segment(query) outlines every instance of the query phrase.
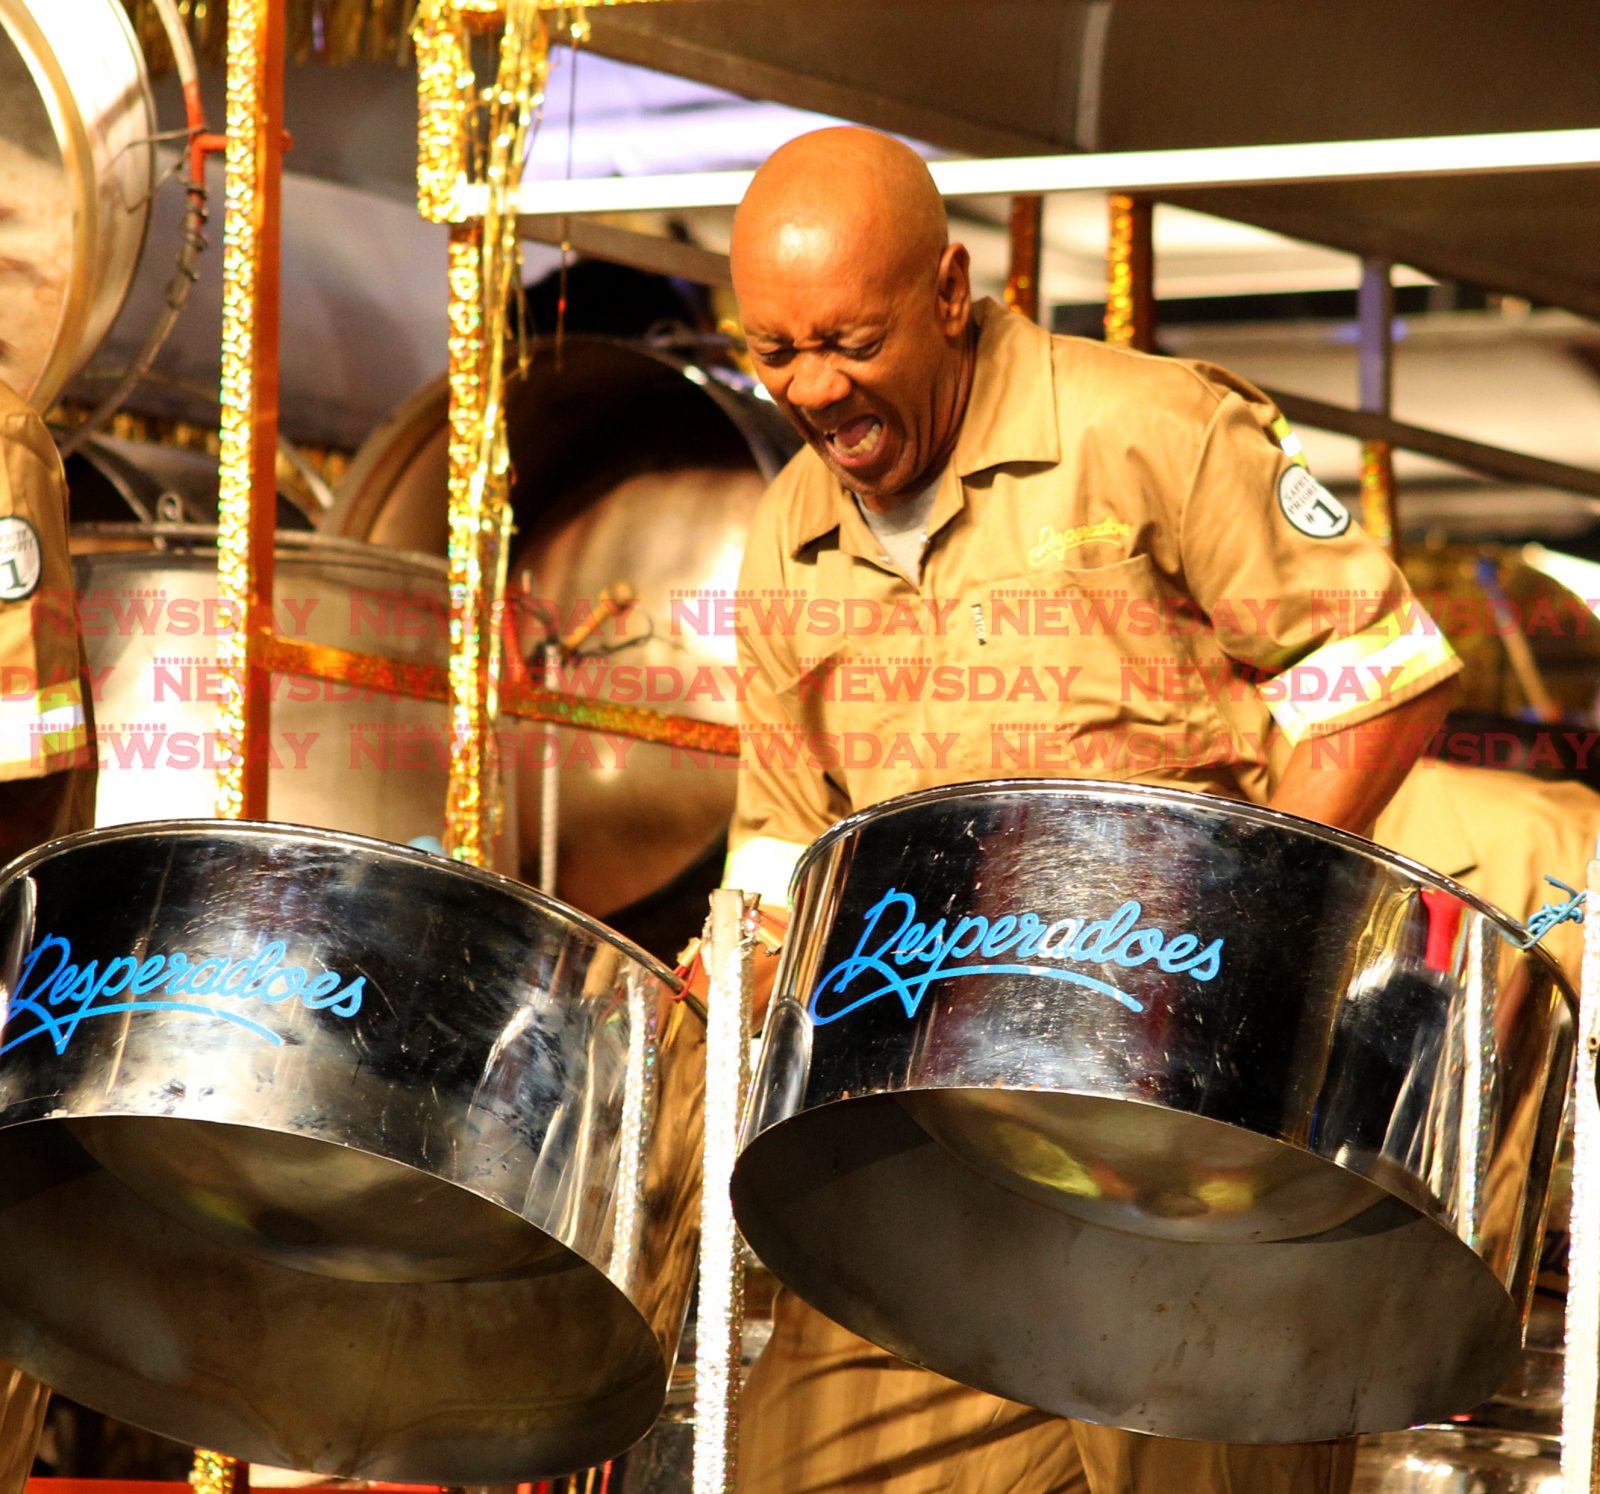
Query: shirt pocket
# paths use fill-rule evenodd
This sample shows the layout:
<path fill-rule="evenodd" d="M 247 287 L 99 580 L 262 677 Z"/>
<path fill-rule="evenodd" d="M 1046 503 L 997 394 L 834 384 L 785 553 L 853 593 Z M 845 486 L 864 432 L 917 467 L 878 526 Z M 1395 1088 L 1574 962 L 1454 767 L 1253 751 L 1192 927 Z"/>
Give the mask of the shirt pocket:
<path fill-rule="evenodd" d="M 972 620 L 963 651 L 973 668 L 1004 680 L 997 702 L 983 712 L 997 743 L 987 756 L 1000 766 L 1019 761 L 1016 744 L 1029 732 L 1053 734 L 1056 738 L 1099 737 L 1092 752 L 1055 758 L 1038 752 L 1038 767 L 1068 776 L 1130 776 L 1147 771 L 1157 757 L 1207 751 L 1218 726 L 1215 692 L 1243 688 L 1228 661 L 1217 656 L 1207 624 L 1195 605 L 1165 585 L 1147 555 L 1138 555 L 1100 566 L 1050 567 L 985 582 L 964 592 L 956 616 Z"/>

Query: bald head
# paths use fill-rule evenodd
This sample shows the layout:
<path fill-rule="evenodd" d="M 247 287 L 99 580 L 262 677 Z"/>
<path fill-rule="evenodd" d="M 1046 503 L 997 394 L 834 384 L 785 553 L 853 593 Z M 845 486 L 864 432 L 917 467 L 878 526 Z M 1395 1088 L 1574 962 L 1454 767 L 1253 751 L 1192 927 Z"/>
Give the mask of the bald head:
<path fill-rule="evenodd" d="M 945 207 L 925 163 L 908 146 L 888 136 L 856 127 L 837 127 L 804 134 L 780 148 L 759 168 L 735 217 L 732 250 L 734 277 L 765 260 L 871 257 L 876 268 L 893 275 L 915 266 L 930 276 L 949 240 Z"/>
<path fill-rule="evenodd" d="M 844 126 L 805 134 L 782 147 L 758 170 L 735 217 L 731 255 L 733 279 L 749 344 L 763 383 L 838 478 L 874 506 L 890 507 L 931 478 L 950 454 L 965 406 L 972 365 L 967 257 L 964 248 L 950 245 L 944 205 L 925 163 L 901 142 L 868 130 Z"/>

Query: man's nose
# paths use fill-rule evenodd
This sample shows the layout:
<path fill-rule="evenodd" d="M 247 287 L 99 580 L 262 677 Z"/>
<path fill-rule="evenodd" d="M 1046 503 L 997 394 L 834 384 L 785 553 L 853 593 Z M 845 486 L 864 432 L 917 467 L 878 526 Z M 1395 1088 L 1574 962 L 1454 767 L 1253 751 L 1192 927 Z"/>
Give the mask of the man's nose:
<path fill-rule="evenodd" d="M 852 387 L 845 372 L 823 356 L 801 355 L 796 361 L 788 392 L 789 401 L 798 408 L 814 412 L 839 404 L 847 398 Z"/>

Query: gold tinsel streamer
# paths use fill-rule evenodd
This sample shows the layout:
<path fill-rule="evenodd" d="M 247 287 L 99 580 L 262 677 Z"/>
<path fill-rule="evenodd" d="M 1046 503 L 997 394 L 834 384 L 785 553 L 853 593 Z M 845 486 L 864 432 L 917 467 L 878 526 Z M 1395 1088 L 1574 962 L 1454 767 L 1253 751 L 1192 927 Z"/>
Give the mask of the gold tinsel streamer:
<path fill-rule="evenodd" d="M 417 9 L 417 0 L 274 0 L 284 8 L 288 56 L 295 62 L 319 61 L 338 66 L 360 61 L 403 63 L 407 61 L 405 27 Z M 178 0 L 180 13 L 188 23 L 198 54 L 209 63 L 222 63 L 226 53 L 227 0 Z M 154 0 L 123 0 L 152 70 L 161 71 L 171 66 L 170 54 Z M 538 8 L 547 12 L 623 4 L 649 3 L 649 0 L 539 0 Z M 504 10 L 500 0 L 462 0 L 462 9 L 498 15 Z"/>
<path fill-rule="evenodd" d="M 1107 253 L 1108 287 L 1104 325 L 1105 341 L 1112 346 L 1127 347 L 1134 343 L 1136 335 L 1134 268 L 1135 205 L 1132 198 L 1118 194 L 1109 199 L 1111 229 Z"/>
<path fill-rule="evenodd" d="M 248 1494 L 248 1475 L 246 1465 L 231 1456 L 213 1451 L 199 1450 L 195 1455 L 188 1481 L 195 1494 Z"/>
<path fill-rule="evenodd" d="M 448 221 L 451 197 L 458 183 L 467 177 L 469 132 L 474 102 L 474 85 L 465 20 L 449 3 L 431 6 L 419 19 L 414 38 L 418 72 L 419 127 L 418 132 L 418 208 L 423 218 L 436 222 Z M 451 283 L 455 283 L 455 267 L 452 262 Z"/>
<path fill-rule="evenodd" d="M 520 720 L 556 724 L 656 743 L 696 757 L 740 755 L 737 728 L 633 705 L 623 705 L 514 682 L 501 687 L 499 705 L 503 714 Z M 331 681 L 355 687 L 371 695 L 442 701 L 451 699 L 451 677 L 445 668 L 349 651 L 300 639 L 274 637 L 263 645 L 263 663 L 271 672 Z"/>
<path fill-rule="evenodd" d="M 1363 442 L 1361 449 L 1360 484 L 1362 523 L 1369 535 L 1386 549 L 1392 557 L 1398 559 L 1399 532 L 1396 521 L 1396 496 L 1391 443 L 1373 440 Z"/>
<path fill-rule="evenodd" d="M 495 79 L 482 107 L 462 107 L 467 74 L 418 75 L 423 137 L 434 154 L 419 161 L 419 200 L 437 209 L 435 189 L 454 185 L 453 165 L 481 156 L 487 193 L 483 220 L 452 228 L 449 252 L 449 580 L 451 603 L 451 773 L 446 815 L 446 850 L 456 858 L 480 865 L 486 859 L 498 807 L 495 801 L 492 726 L 497 712 L 500 632 L 510 525 L 509 463 L 503 405 L 504 361 L 512 296 L 520 268 L 520 244 L 512 196 L 520 180 L 531 125 L 547 72 L 549 35 L 537 0 L 507 0 Z M 457 0 L 424 0 L 415 31 L 419 56 L 452 56 L 465 26 Z M 429 117 L 460 120 L 464 137 L 446 152 Z M 475 152 L 475 132 L 481 126 L 483 145 Z"/>
<path fill-rule="evenodd" d="M 253 367 L 256 292 L 263 248 L 260 235 L 257 136 L 260 126 L 257 56 L 262 44 L 255 5 L 239 4 L 230 34 L 226 78 L 226 143 L 221 355 L 218 529 L 219 665 L 217 817 L 240 818 L 244 810 L 246 749 L 245 708 L 250 589 L 250 531 L 255 399 Z"/>

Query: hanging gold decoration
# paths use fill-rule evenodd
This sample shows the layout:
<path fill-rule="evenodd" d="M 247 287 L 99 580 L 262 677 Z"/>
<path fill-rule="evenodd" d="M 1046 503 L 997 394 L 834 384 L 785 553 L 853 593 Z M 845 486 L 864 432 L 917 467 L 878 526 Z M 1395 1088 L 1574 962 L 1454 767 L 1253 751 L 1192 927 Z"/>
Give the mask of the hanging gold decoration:
<path fill-rule="evenodd" d="M 1396 497 L 1392 447 L 1388 442 L 1374 440 L 1362 442 L 1360 477 L 1362 524 L 1372 538 L 1385 548 L 1393 559 L 1399 560 L 1399 533 L 1396 521 Z"/>
<path fill-rule="evenodd" d="M 513 289 L 520 279 L 520 244 L 512 195 L 518 183 L 548 67 L 549 35 L 538 0 L 505 0 L 494 83 L 479 97 L 470 64 L 470 28 L 494 19 L 474 0 L 472 13 L 457 0 L 422 0 L 414 33 L 419 60 L 419 204 L 426 217 L 442 216 L 443 199 L 479 160 L 487 193 L 483 219 L 452 227 L 449 250 L 449 576 L 451 615 L 451 765 L 445 841 L 449 854 L 477 865 L 488 859 L 496 818 L 493 724 L 497 714 L 500 637 L 510 526 L 509 463 L 504 416 L 504 359 Z"/>
<path fill-rule="evenodd" d="M 1108 344 L 1147 352 L 1154 350 L 1154 316 L 1152 232 L 1152 204 L 1147 200 L 1116 193 L 1109 198 L 1110 230 L 1107 253 L 1107 299 L 1104 323 L 1105 339 Z"/>
<path fill-rule="evenodd" d="M 414 38 L 418 72 L 419 127 L 418 132 L 418 208 L 423 218 L 436 222 L 448 221 L 450 200 L 458 183 L 467 179 L 468 148 L 475 89 L 465 19 L 451 4 L 434 6 L 426 17 L 420 15 Z"/>
<path fill-rule="evenodd" d="M 265 740 L 269 696 L 259 658 L 261 637 L 270 629 L 275 498 L 278 296 L 278 182 L 281 165 L 282 35 L 270 10 L 274 0 L 236 0 L 228 45 L 224 206 L 218 517 L 219 667 L 217 816 L 225 819 L 265 813 L 266 759 L 254 748 Z"/>
<path fill-rule="evenodd" d="M 418 8 L 417 0 L 277 0 L 284 11 L 288 56 L 298 64 L 314 60 L 335 65 L 369 61 L 406 64 L 409 60 L 405 27 Z M 178 0 L 179 10 L 189 27 L 198 53 L 208 63 L 219 64 L 225 59 L 228 0 Z M 152 71 L 171 67 L 170 51 L 153 0 L 124 0 Z M 537 0 L 542 11 L 576 11 L 587 7 L 647 3 L 651 0 Z M 498 0 L 461 0 L 462 11 L 498 15 L 504 11 Z"/>
<path fill-rule="evenodd" d="M 195 1494 L 249 1494 L 248 1465 L 229 1455 L 207 1450 L 197 1450 L 188 1481 Z"/>

